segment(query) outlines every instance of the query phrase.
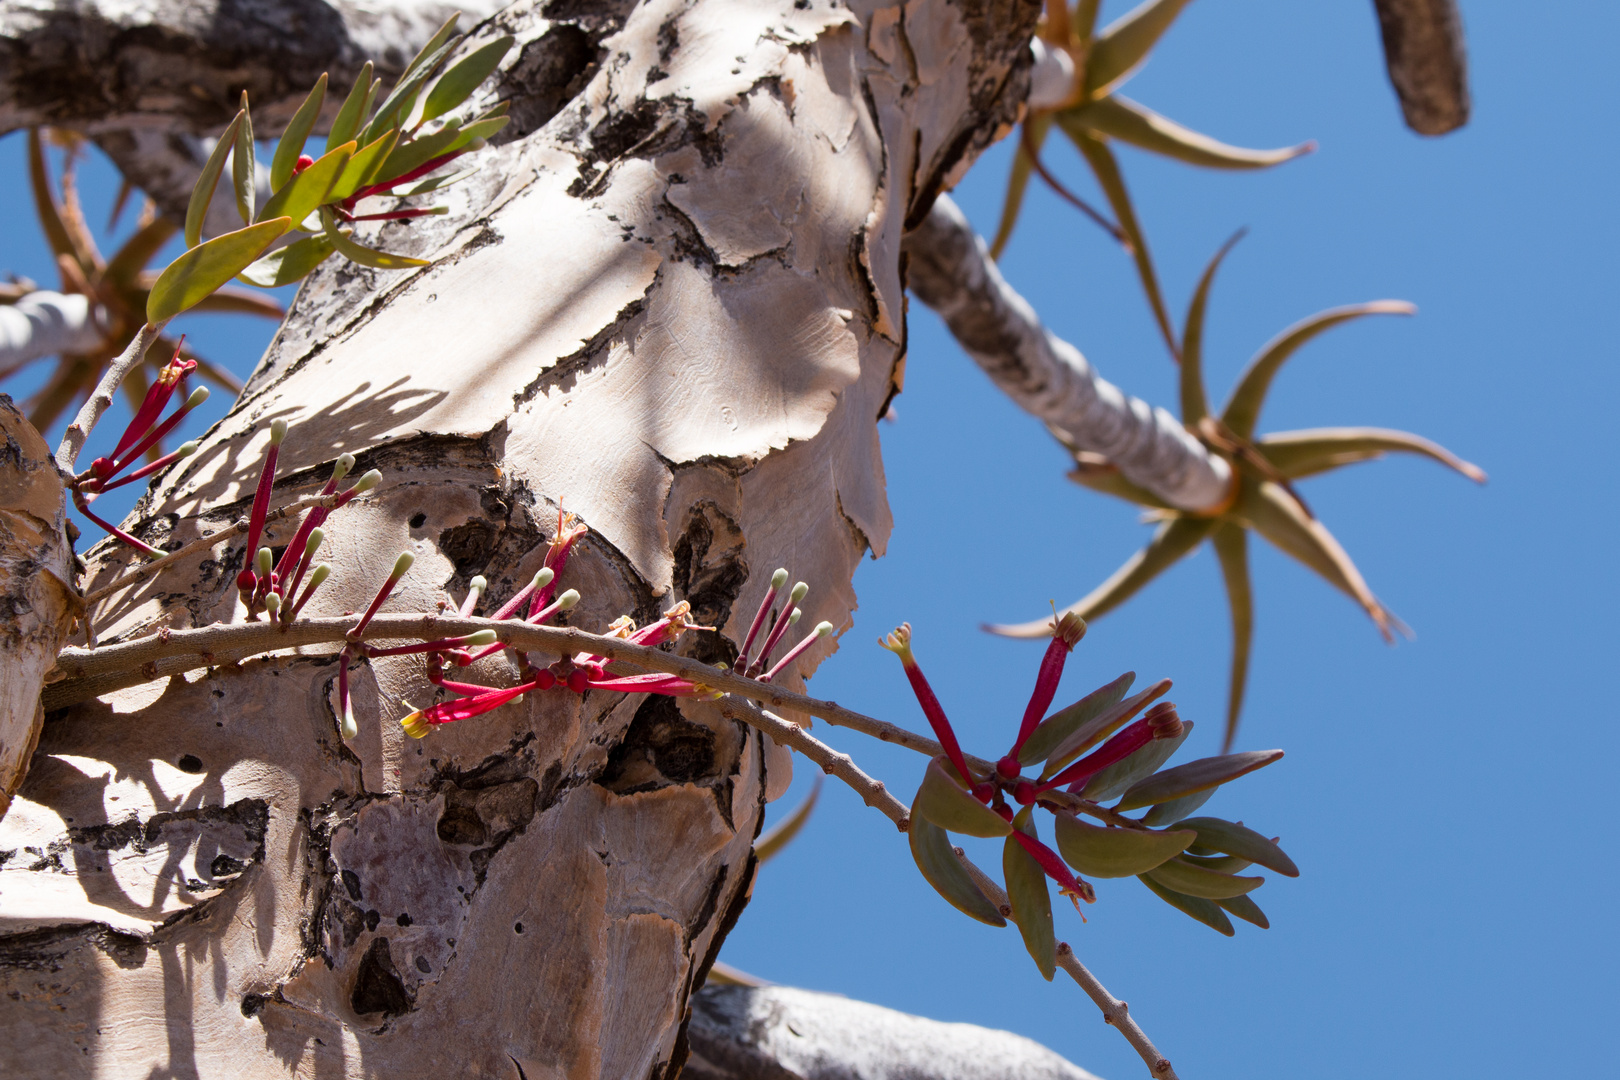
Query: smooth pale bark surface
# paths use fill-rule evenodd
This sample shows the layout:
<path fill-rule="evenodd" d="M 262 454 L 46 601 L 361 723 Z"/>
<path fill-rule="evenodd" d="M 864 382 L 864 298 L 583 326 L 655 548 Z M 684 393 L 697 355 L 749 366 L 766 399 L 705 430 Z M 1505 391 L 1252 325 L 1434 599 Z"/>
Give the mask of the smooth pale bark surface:
<path fill-rule="evenodd" d="M 450 191 L 451 216 L 368 234 L 375 245 L 432 259 L 416 272 L 377 272 L 334 261 L 311 279 L 233 412 L 148 497 L 127 526 L 149 542 L 173 547 L 245 513 L 274 418 L 290 421 L 276 502 L 314 490 L 344 450 L 385 474 L 377 492 L 331 518 L 321 555 L 337 569 L 308 611 L 327 616 L 364 607 L 401 549 L 417 559 L 385 611 L 432 611 L 483 573 L 496 605 L 534 575 L 563 508 L 590 526 L 561 582 L 585 594 L 569 622 L 592 630 L 627 612 L 643 623 L 683 598 L 723 634 L 695 636 L 686 647 L 710 660 L 729 659 L 774 566 L 812 583 L 803 624 L 849 625 L 853 570 L 890 532 L 875 425 L 897 386 L 904 348 L 900 236 L 1017 112 L 1036 4 L 964 0 L 848 8 L 802 0 L 700 0 L 593 9 L 517 4 L 479 30 L 470 46 L 507 31 L 519 42 L 481 100 L 512 99 L 510 141 L 478 157 L 479 175 Z M 0 1036 L 23 1075 L 190 1076 L 672 1076 L 683 1059 L 687 998 L 746 898 L 762 805 L 788 781 L 788 755 L 702 704 L 552 691 L 411 742 L 396 721 L 434 696 L 418 658 L 387 658 L 352 669 L 360 735 L 346 747 L 337 736 L 332 650 L 286 657 L 125 690 L 54 715 L 0 837 Z M 238 618 L 233 578 L 247 556 L 239 539 L 97 605 L 102 641 Z M 107 544 L 91 552 L 88 588 L 113 580 L 131 559 Z M 509 662 L 496 656 L 463 676 L 493 685 L 511 681 Z"/>
<path fill-rule="evenodd" d="M 39 735 L 42 718 L 38 689 L 68 634 L 76 601 L 69 584 L 73 581 L 73 554 L 67 537 L 63 486 L 47 444 L 6 395 L 0 395 L 0 657 L 5 665 L 0 680 L 0 817 L 5 815 L 20 784 Z"/>
<path fill-rule="evenodd" d="M 693 996 L 693 1017 L 687 1033 L 692 1052 L 683 1075 L 688 1080 L 1097 1080 L 1094 1076 L 1033 1041 L 1010 1033 L 966 1024 L 937 1022 L 833 995 L 783 987 L 708 986 Z"/>

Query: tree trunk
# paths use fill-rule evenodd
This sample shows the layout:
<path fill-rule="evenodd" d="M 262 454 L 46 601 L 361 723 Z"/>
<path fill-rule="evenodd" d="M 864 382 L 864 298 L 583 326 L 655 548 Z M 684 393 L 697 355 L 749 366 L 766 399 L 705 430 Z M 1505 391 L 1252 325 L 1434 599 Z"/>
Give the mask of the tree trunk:
<path fill-rule="evenodd" d="M 149 543 L 174 546 L 237 519 L 250 501 L 272 418 L 289 420 L 275 501 L 314 491 L 343 451 L 385 474 L 375 496 L 333 515 L 322 555 L 336 571 L 309 609 L 319 616 L 363 608 L 401 549 L 417 561 L 385 610 L 431 612 L 482 573 L 497 604 L 533 576 L 563 510 L 590 526 L 562 581 L 585 594 L 569 621 L 597 631 L 625 612 L 644 623 L 683 598 L 722 634 L 693 637 L 696 655 L 730 661 L 774 566 L 812 583 L 804 621 L 849 625 L 852 574 L 866 550 L 881 554 L 890 527 L 875 425 L 899 384 L 905 350 L 901 234 L 1016 115 L 1037 5 L 1023 0 L 930 0 L 850 9 L 806 0 L 667 0 L 605 11 L 564 2 L 508 7 L 473 37 L 512 32 L 519 42 L 486 96 L 511 98 L 514 123 L 471 180 L 450 190 L 450 217 L 379 229 L 375 244 L 433 260 L 409 273 L 329 264 L 310 280 L 232 413 L 155 486 L 127 526 Z M 554 690 L 412 742 L 397 720 L 432 697 L 416 657 L 388 658 L 352 668 L 360 736 L 345 746 L 334 719 L 335 656 L 316 648 L 108 695 L 49 718 L 30 775 L 0 833 L 0 1033 L 16 1076 L 352 1076 L 673 1077 L 685 1057 L 687 1001 L 747 897 L 763 803 L 787 784 L 788 755 L 702 703 Z M 102 602 L 91 614 L 103 642 L 237 618 L 234 578 L 247 554 L 238 540 Z M 104 544 L 89 554 L 91 590 L 130 565 L 125 552 Z M 511 677 L 499 656 L 472 677 L 492 685 Z"/>

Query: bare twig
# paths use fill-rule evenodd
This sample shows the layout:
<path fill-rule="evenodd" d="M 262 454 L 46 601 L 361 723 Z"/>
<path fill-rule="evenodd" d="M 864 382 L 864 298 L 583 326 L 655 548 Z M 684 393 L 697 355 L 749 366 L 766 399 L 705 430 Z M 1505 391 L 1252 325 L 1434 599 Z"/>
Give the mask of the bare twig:
<path fill-rule="evenodd" d="M 892 795 L 883 784 L 862 771 L 850 756 L 837 751 L 816 739 L 799 726 L 759 708 L 745 699 L 729 694 L 718 702 L 721 714 L 756 728 L 777 742 L 795 749 L 822 768 L 824 772 L 841 780 L 860 795 L 866 804 L 877 809 L 892 820 L 900 831 L 908 831 L 910 819 L 907 807 Z"/>
<path fill-rule="evenodd" d="M 1114 997 L 1078 959 L 1067 942 L 1058 942 L 1057 947 L 1057 964 L 1072 977 L 1103 1013 L 1104 1021 L 1118 1029 L 1148 1066 L 1151 1076 L 1159 1080 L 1179 1080 L 1168 1059 L 1163 1056 L 1129 1012 L 1126 1003 Z"/>
<path fill-rule="evenodd" d="M 114 395 L 125 378 L 143 359 L 148 349 L 157 339 L 168 320 L 155 324 L 145 323 L 124 351 L 112 362 L 95 389 L 66 431 L 56 454 L 56 463 L 62 472 L 71 474 L 90 433 L 111 404 Z"/>
<path fill-rule="evenodd" d="M 184 557 L 213 547 L 220 543 L 248 532 L 250 527 L 249 517 L 242 517 L 226 528 L 192 541 L 154 561 L 140 565 L 86 596 L 86 604 L 92 604 L 121 589 L 162 572 Z M 331 508 L 342 496 L 342 492 L 327 496 L 306 496 L 266 514 L 266 523 L 278 521 L 303 510 L 318 507 Z"/>

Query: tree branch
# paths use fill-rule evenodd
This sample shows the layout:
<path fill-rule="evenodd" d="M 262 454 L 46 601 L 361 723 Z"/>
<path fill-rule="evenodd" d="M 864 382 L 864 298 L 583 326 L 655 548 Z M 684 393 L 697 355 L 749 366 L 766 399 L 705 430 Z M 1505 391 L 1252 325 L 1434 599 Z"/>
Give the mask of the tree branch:
<path fill-rule="evenodd" d="M 167 318 L 158 324 L 144 323 L 124 351 L 111 363 L 93 392 L 66 431 L 55 456 L 57 465 L 63 472 L 71 474 L 90 433 L 111 404 L 113 395 L 131 370 L 140 363 L 167 323 Z"/>
<path fill-rule="evenodd" d="M 811 736 L 799 726 L 759 708 L 743 698 L 728 696 L 720 699 L 718 706 L 723 715 L 756 728 L 780 744 L 795 749 L 820 767 L 824 772 L 841 780 L 863 798 L 864 802 L 890 818 L 901 832 L 909 830 L 910 812 L 883 784 L 862 771 L 849 755 L 838 752 Z"/>
<path fill-rule="evenodd" d="M 1075 348 L 1043 326 L 1030 304 L 1006 282 L 960 209 L 946 196 L 940 196 L 923 223 L 906 237 L 911 289 L 922 302 L 940 314 L 962 347 L 1013 401 L 1046 424 L 1070 448 L 1104 454 L 1128 479 L 1181 509 L 1202 510 L 1221 504 L 1227 496 L 1232 474 L 1225 461 L 1212 454 L 1169 413 L 1128 396 L 1100 377 Z"/>
<path fill-rule="evenodd" d="M 1157 1080 L 1179 1080 L 1168 1059 L 1164 1057 L 1129 1012 L 1127 1003 L 1113 997 L 1094 975 L 1079 961 L 1072 948 L 1066 941 L 1057 944 L 1057 964 L 1072 977 L 1103 1013 L 1104 1021 L 1119 1030 L 1148 1066 L 1151 1074 Z"/>
<path fill-rule="evenodd" d="M 1398 95 L 1407 125 L 1416 132 L 1432 136 L 1445 134 L 1468 123 L 1471 105 L 1467 77 L 1466 43 L 1456 0 L 1375 0 L 1390 81 Z"/>
<path fill-rule="evenodd" d="M 452 11 L 462 10 L 464 28 L 505 6 L 492 0 L 393 0 L 376 5 L 347 0 L 274 0 L 246 5 L 207 0 L 158 0 L 149 4 L 118 0 L 60 1 L 35 5 L 0 5 L 0 133 L 29 126 L 66 124 L 94 133 L 107 128 L 174 123 L 202 135 L 230 120 L 244 87 L 252 97 L 256 130 L 265 135 L 279 130 L 323 71 L 331 73 L 330 101 L 341 101 L 364 62 L 370 58 L 384 77 L 395 75 Z"/>
<path fill-rule="evenodd" d="M 97 324 L 96 313 L 85 296 L 43 290 L 27 294 L 12 305 L 0 305 L 0 378 L 38 359 L 52 354 L 89 352 L 102 342 L 102 330 Z"/>

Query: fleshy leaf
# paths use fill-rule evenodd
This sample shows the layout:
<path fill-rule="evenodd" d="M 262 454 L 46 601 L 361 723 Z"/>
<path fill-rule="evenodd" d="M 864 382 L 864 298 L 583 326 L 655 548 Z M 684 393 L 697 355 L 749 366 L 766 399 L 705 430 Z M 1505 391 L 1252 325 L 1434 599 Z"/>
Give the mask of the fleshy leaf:
<path fill-rule="evenodd" d="M 324 102 L 328 79 L 327 73 L 322 73 L 314 87 L 289 122 L 273 155 L 270 173 L 271 191 L 278 191 L 291 179 L 298 160 L 318 118 Z"/>
<path fill-rule="evenodd" d="M 770 860 L 789 844 L 796 837 L 810 817 L 817 803 L 822 787 L 822 777 L 817 776 L 811 792 L 791 814 L 759 838 L 754 845 L 754 853 L 757 860 L 762 863 Z"/>
<path fill-rule="evenodd" d="M 1044 978 L 1051 982 L 1055 973 L 1055 935 L 1049 890 L 1044 870 L 1036 859 L 1009 834 L 1004 843 L 1003 868 L 1006 889 L 1013 912 L 1012 918 L 1020 931 L 1025 946 Z M 1037 836 L 1030 807 L 1024 807 L 1015 818 L 1014 826 L 1033 839 Z"/>
<path fill-rule="evenodd" d="M 1264 884 L 1264 878 L 1257 876 L 1240 876 L 1221 873 L 1191 864 L 1180 858 L 1172 858 L 1144 875 L 1163 886 L 1186 895 L 1208 899 L 1221 899 L 1249 893 Z"/>
<path fill-rule="evenodd" d="M 1370 591 L 1359 571 L 1329 531 L 1317 520 L 1308 516 L 1295 498 L 1279 485 L 1268 481 L 1257 483 L 1245 481 L 1235 512 L 1236 516 L 1281 550 L 1297 559 L 1360 604 L 1373 620 L 1387 640 L 1391 639 L 1392 616 Z"/>
<path fill-rule="evenodd" d="M 1181 734 L 1170 738 L 1152 740 L 1123 759 L 1097 773 L 1087 783 L 1080 793 L 1082 798 L 1098 802 L 1110 800 L 1159 769 L 1185 741 L 1196 724 L 1191 721 L 1184 721 Z"/>
<path fill-rule="evenodd" d="M 392 194 L 399 197 L 406 197 L 431 193 L 449 186 L 474 174 L 477 169 L 467 169 L 439 176 L 431 176 L 406 186 L 392 189 Z"/>
<path fill-rule="evenodd" d="M 1039 151 L 1052 125 L 1052 116 L 1044 114 L 1029 118 L 1026 122 L 1027 140 L 1021 140 L 1015 150 L 1006 194 L 996 232 L 989 249 L 991 259 L 999 259 L 1014 230 L 1033 169 L 1033 164 L 1027 144 Z"/>
<path fill-rule="evenodd" d="M 1222 524 L 1214 533 L 1212 541 L 1221 569 L 1231 618 L 1233 641 L 1229 681 L 1228 704 L 1222 751 L 1229 752 L 1235 739 L 1245 694 L 1253 631 L 1253 604 L 1247 553 L 1247 532 L 1236 524 Z"/>
<path fill-rule="evenodd" d="M 321 213 L 325 236 L 333 245 L 337 251 L 352 261 L 365 266 L 382 269 L 403 269 L 429 265 L 429 261 L 406 256 L 396 255 L 365 247 L 355 242 L 337 228 L 334 217 L 329 210 L 323 209 Z"/>
<path fill-rule="evenodd" d="M 1421 455 L 1447 466 L 1478 483 L 1484 483 L 1488 477 L 1482 470 L 1435 443 L 1417 435 L 1389 429 L 1364 427 L 1310 429 L 1266 435 L 1256 441 L 1257 448 L 1281 473 L 1291 479 L 1308 477 L 1345 465 L 1376 459 L 1388 452 L 1403 452 Z"/>
<path fill-rule="evenodd" d="M 164 270 L 152 287 L 147 300 L 147 322 L 157 325 L 188 309 L 229 281 L 255 261 L 269 244 L 291 227 L 291 218 L 282 217 L 253 225 L 212 239 L 182 254 Z"/>
<path fill-rule="evenodd" d="M 1088 126 L 1078 120 L 1072 112 L 1058 114 L 1058 123 L 1071 138 L 1087 161 L 1109 201 L 1119 227 L 1126 237 L 1156 324 L 1172 356 L 1178 358 L 1177 345 L 1146 241 L 1114 155 L 1103 140 L 1092 135 Z"/>
<path fill-rule="evenodd" d="M 390 130 L 369 145 L 357 151 L 351 156 L 329 194 L 330 200 L 337 202 L 345 199 L 373 180 L 396 145 L 401 134 L 396 130 Z"/>
<path fill-rule="evenodd" d="M 1214 794 L 1217 789 L 1212 788 L 1155 805 L 1140 819 L 1144 825 L 1159 827 L 1176 824 L 1203 806 Z"/>
<path fill-rule="evenodd" d="M 1191 830 L 1156 832 L 1117 827 L 1098 826 L 1083 821 L 1071 814 L 1058 814 L 1056 820 L 1056 843 L 1059 852 L 1068 863 L 1083 874 L 1100 878 L 1118 878 L 1143 874 L 1184 851 L 1198 835 Z"/>
<path fill-rule="evenodd" d="M 1184 324 L 1181 353 L 1180 400 L 1182 423 L 1191 429 L 1208 414 L 1208 403 L 1202 366 L 1202 343 L 1209 294 L 1219 266 L 1235 244 L 1244 236 L 1246 230 L 1239 229 L 1215 254 L 1206 268 L 1192 298 Z"/>
<path fill-rule="evenodd" d="M 361 123 L 365 117 L 371 100 L 379 84 L 373 78 L 373 63 L 368 59 L 361 70 L 332 123 L 327 136 L 328 145 L 340 145 L 351 140 L 358 131 Z"/>
<path fill-rule="evenodd" d="M 256 153 L 246 90 L 241 95 L 241 122 L 237 125 L 232 157 L 232 170 L 236 201 L 241 218 L 245 225 L 254 222 L 256 194 Z"/>
<path fill-rule="evenodd" d="M 334 246 L 326 236 L 318 235 L 301 239 L 265 255 L 246 268 L 239 276 L 251 284 L 265 288 L 273 288 L 298 282 L 334 252 Z"/>
<path fill-rule="evenodd" d="M 1138 879 L 1161 899 L 1190 917 L 1229 937 L 1235 936 L 1235 930 L 1226 914 L 1215 901 L 1186 895 L 1162 885 L 1144 874 Z"/>
<path fill-rule="evenodd" d="M 1076 120 L 1093 131 L 1187 164 L 1209 168 L 1243 170 L 1271 167 L 1312 151 L 1316 144 L 1308 143 L 1272 150 L 1252 150 L 1226 144 L 1185 127 L 1129 99 L 1113 95 L 1092 102 L 1076 110 Z"/>
<path fill-rule="evenodd" d="M 941 756 L 930 762 L 914 800 L 913 813 L 921 815 L 942 828 L 972 836 L 989 838 L 1007 836 L 1013 827 L 994 811 L 979 801 L 963 786 L 954 768 Z"/>
<path fill-rule="evenodd" d="M 454 14 L 415 59 L 380 106 L 359 140 L 362 145 L 368 145 L 388 130 L 401 127 L 405 116 L 418 91 L 441 62 L 454 50 L 459 40 L 448 35 L 447 31 L 453 32 L 455 18 Z"/>
<path fill-rule="evenodd" d="M 1062 611 L 1076 614 L 1089 622 L 1118 606 L 1157 576 L 1194 549 L 1213 530 L 1215 518 L 1178 516 L 1162 524 L 1148 544 L 1094 591 Z M 1040 637 L 1049 633 L 1050 618 L 1023 624 L 990 626 L 992 632 L 1006 636 L 1024 638 Z"/>
<path fill-rule="evenodd" d="M 1261 834 L 1243 825 L 1212 817 L 1198 817 L 1183 820 L 1179 827 L 1196 830 L 1198 835 L 1195 844 L 1200 854 L 1211 851 L 1237 856 L 1288 877 L 1299 877 L 1298 866 L 1277 845 Z"/>
<path fill-rule="evenodd" d="M 375 172 L 376 180 L 382 181 L 403 175 L 450 150 L 462 135 L 460 127 L 452 121 L 440 131 L 397 145 Z"/>
<path fill-rule="evenodd" d="M 329 151 L 275 192 L 266 203 L 261 213 L 261 221 L 273 217 L 289 217 L 296 223 L 303 221 L 322 204 L 356 148 L 356 143 L 348 142 Z"/>
<path fill-rule="evenodd" d="M 201 230 L 210 204 L 213 198 L 227 158 L 235 144 L 237 131 L 245 119 L 245 112 L 238 112 L 216 143 L 194 185 L 188 206 L 184 228 L 185 241 L 188 248 L 195 248 L 201 241 Z"/>
<path fill-rule="evenodd" d="M 458 107 L 493 73 L 514 42 L 514 37 L 507 35 L 481 47 L 448 69 L 427 94 L 420 120 L 430 121 Z"/>
<path fill-rule="evenodd" d="M 1114 809 L 1121 812 L 1168 801 L 1222 785 L 1281 759 L 1285 755 L 1283 750 L 1245 752 L 1201 759 L 1157 773 L 1129 789 Z"/>
<path fill-rule="evenodd" d="M 1019 763 L 1027 767 L 1050 756 L 1057 747 L 1083 725 L 1099 716 L 1122 700 L 1134 681 L 1135 672 L 1129 672 L 1095 690 L 1078 701 L 1048 716 L 1023 743 L 1018 754 Z"/>
<path fill-rule="evenodd" d="M 1263 929 L 1270 929 L 1269 919 L 1249 895 L 1242 896 L 1218 899 L 1215 903 L 1230 913 Z"/>
<path fill-rule="evenodd" d="M 1222 412 L 1222 420 L 1231 431 L 1241 438 L 1251 439 L 1272 379 L 1285 361 L 1300 347 L 1325 330 L 1355 319 L 1374 314 L 1412 315 L 1416 307 L 1403 301 L 1386 300 L 1331 309 L 1309 317 L 1288 328 L 1261 349 L 1244 372 Z"/>
<path fill-rule="evenodd" d="M 908 838 L 912 855 L 922 875 L 946 901 L 970 917 L 993 926 L 1004 927 L 1007 920 L 974 882 L 956 855 L 946 832 L 914 811 L 910 819 Z"/>
<path fill-rule="evenodd" d="M 1085 89 L 1090 96 L 1104 94 L 1130 76 L 1145 60 L 1153 47 L 1190 0 L 1147 0 L 1110 24 L 1097 34 L 1088 53 L 1085 70 Z"/>

